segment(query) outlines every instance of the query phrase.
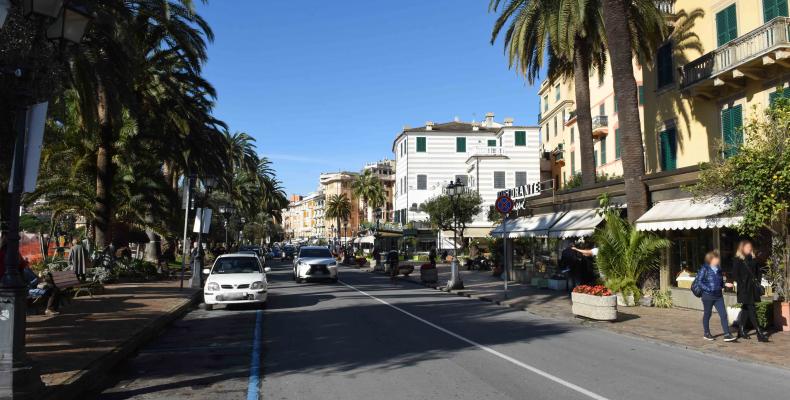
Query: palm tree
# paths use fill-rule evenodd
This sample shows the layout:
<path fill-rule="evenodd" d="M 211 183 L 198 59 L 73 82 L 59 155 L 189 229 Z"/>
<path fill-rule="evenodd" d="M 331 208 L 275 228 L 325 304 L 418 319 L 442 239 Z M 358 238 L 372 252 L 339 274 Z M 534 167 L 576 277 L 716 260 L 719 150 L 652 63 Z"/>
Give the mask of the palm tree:
<path fill-rule="evenodd" d="M 335 218 L 337 223 L 336 224 L 338 235 L 338 239 L 341 224 L 341 220 L 346 221 L 350 218 L 352 210 L 352 204 L 345 194 L 336 194 L 330 196 L 325 205 L 325 215 L 329 218 Z"/>
<path fill-rule="evenodd" d="M 373 212 L 374 208 L 379 207 L 386 201 L 383 186 L 375 173 L 372 169 L 367 169 L 362 174 L 358 175 L 352 183 L 352 191 L 355 196 L 363 201 L 366 211 L 366 221 L 373 221 Z"/>
<path fill-rule="evenodd" d="M 548 79 L 553 80 L 574 79 L 577 121 L 581 159 L 582 185 L 591 185 L 595 183 L 596 171 L 593 145 L 589 79 L 591 69 L 596 69 L 602 79 L 606 63 L 606 51 L 600 27 L 602 23 L 595 1 L 586 1 L 582 10 L 577 9 L 579 3 L 565 0 L 516 0 L 508 3 L 497 20 L 492 33 L 491 41 L 492 45 L 506 23 L 510 20 L 510 25 L 504 36 L 504 47 L 508 55 L 510 68 L 515 64 L 532 85 L 544 64 L 544 58 L 548 60 Z M 497 11 L 502 0 L 490 0 L 489 10 L 493 12 Z"/>
<path fill-rule="evenodd" d="M 648 206 L 647 189 L 641 180 L 645 172 L 644 150 L 639 111 L 637 86 L 633 71 L 634 45 L 640 45 L 647 50 L 642 53 L 643 64 L 650 61 L 658 46 L 665 38 L 666 26 L 663 13 L 657 8 L 660 3 L 672 0 L 601 0 L 605 27 L 612 64 L 613 85 L 619 112 L 619 124 L 622 134 L 621 140 L 622 160 L 629 220 L 633 222 L 645 212 Z M 642 21 L 636 25 L 633 21 Z"/>

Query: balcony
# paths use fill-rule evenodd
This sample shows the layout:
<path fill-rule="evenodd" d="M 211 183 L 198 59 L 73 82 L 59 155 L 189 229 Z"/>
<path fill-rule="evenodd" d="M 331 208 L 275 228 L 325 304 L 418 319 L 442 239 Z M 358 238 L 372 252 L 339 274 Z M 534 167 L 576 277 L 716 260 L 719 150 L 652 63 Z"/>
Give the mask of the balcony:
<path fill-rule="evenodd" d="M 504 148 L 499 146 L 479 146 L 470 149 L 467 153 L 469 159 L 477 157 L 494 158 L 508 158 L 506 152 Z"/>
<path fill-rule="evenodd" d="M 593 138 L 599 138 L 608 135 L 608 116 L 604 115 L 593 116 L 592 120 Z"/>
<path fill-rule="evenodd" d="M 551 153 L 553 156 L 555 164 L 557 164 L 561 166 L 565 166 L 564 153 L 564 144 L 560 142 Z"/>
<path fill-rule="evenodd" d="M 682 90 L 690 91 L 692 95 L 704 97 L 712 99 L 727 94 L 727 89 L 741 90 L 744 85 L 743 78 L 763 80 L 777 75 L 769 70 L 777 67 L 783 70 L 790 69 L 790 17 L 777 17 L 753 31 L 747 33 L 687 64 L 683 68 L 683 75 L 681 81 Z"/>

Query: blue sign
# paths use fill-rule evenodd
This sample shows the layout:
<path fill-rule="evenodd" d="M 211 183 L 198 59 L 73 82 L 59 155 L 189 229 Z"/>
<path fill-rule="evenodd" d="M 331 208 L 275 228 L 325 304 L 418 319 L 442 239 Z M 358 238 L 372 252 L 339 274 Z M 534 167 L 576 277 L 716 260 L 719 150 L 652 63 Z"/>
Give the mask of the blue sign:
<path fill-rule="evenodd" d="M 511 212 L 513 208 L 514 204 L 512 199 L 508 195 L 504 194 L 499 196 L 496 201 L 495 206 L 498 211 L 503 214 L 506 214 Z"/>

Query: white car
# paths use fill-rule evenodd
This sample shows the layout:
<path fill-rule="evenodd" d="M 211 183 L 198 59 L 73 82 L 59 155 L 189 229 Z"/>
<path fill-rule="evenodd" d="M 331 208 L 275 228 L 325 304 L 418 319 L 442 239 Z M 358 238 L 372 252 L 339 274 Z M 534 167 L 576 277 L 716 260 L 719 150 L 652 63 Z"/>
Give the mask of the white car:
<path fill-rule="evenodd" d="M 215 261 L 211 269 L 204 269 L 203 273 L 208 275 L 204 289 L 204 302 L 207 310 L 211 310 L 216 304 L 234 304 L 257 303 L 263 305 L 267 300 L 268 285 L 266 274 L 271 268 L 264 268 L 257 256 L 253 254 L 232 253 L 220 256 Z"/>
<path fill-rule="evenodd" d="M 296 282 L 303 282 L 309 280 L 329 280 L 336 283 L 338 279 L 337 263 L 328 248 L 321 246 L 304 246 L 299 249 L 299 255 L 295 257 L 293 269 L 293 277 Z"/>

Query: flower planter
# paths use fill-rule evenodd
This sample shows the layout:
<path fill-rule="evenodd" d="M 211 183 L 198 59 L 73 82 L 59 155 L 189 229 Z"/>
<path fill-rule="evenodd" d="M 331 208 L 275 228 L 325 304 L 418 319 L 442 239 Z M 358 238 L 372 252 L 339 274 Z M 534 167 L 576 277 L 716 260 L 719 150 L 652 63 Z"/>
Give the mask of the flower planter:
<path fill-rule="evenodd" d="M 572 295 L 572 313 L 575 315 L 596 320 L 609 321 L 613 321 L 617 319 L 617 296 L 600 296 L 574 292 Z"/>
<path fill-rule="evenodd" d="M 562 291 L 566 291 L 567 289 L 568 283 L 567 285 L 567 280 L 563 279 L 564 280 L 552 279 L 548 279 L 547 281 L 547 285 L 548 289 Z"/>
<path fill-rule="evenodd" d="M 548 283 L 546 278 L 533 277 L 531 280 L 530 285 L 539 288 L 546 288 Z"/>
<path fill-rule="evenodd" d="M 527 270 L 521 269 L 514 269 L 512 270 L 511 271 L 511 279 L 519 283 L 529 283 L 530 281 L 530 274 Z"/>
<path fill-rule="evenodd" d="M 420 272 L 420 278 L 422 283 L 438 283 L 438 269 L 434 267 L 432 268 L 424 268 L 421 265 Z"/>
<path fill-rule="evenodd" d="M 736 324 L 738 321 L 741 312 L 741 308 L 739 307 L 735 307 L 727 306 L 726 309 L 728 321 L 731 326 Z"/>
<path fill-rule="evenodd" d="M 632 307 L 636 305 L 635 300 L 633 294 L 629 294 L 628 296 L 625 296 L 621 293 L 617 293 L 615 297 L 616 297 L 617 305 L 623 307 Z"/>
<path fill-rule="evenodd" d="M 790 331 L 790 301 L 775 301 L 773 305 L 774 309 L 774 318 L 773 318 L 776 329 L 785 332 Z"/>

